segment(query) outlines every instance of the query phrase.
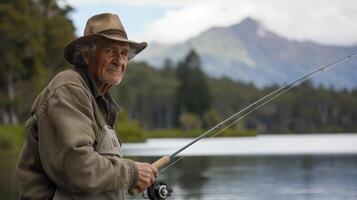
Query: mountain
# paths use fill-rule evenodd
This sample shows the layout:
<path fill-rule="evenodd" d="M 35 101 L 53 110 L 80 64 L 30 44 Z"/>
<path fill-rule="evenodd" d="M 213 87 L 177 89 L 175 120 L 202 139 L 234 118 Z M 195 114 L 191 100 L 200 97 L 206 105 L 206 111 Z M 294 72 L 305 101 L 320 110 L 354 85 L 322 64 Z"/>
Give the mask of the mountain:
<path fill-rule="evenodd" d="M 175 62 L 179 61 L 187 54 L 189 50 L 193 49 L 201 56 L 203 69 L 209 76 L 216 77 L 220 77 L 225 76 L 235 80 L 252 83 L 259 87 L 274 84 L 283 84 L 291 81 L 318 68 L 319 67 L 337 59 L 357 51 L 357 46 L 348 47 L 324 45 L 308 41 L 300 41 L 290 40 L 268 30 L 259 22 L 251 18 L 246 18 L 239 23 L 228 27 L 217 27 L 209 29 L 194 37 L 182 43 L 167 45 L 157 43 L 153 43 L 141 54 L 137 58 L 137 60 L 145 61 L 154 66 L 162 67 L 165 59 L 168 58 Z M 339 89 L 344 88 L 352 89 L 357 87 L 357 56 L 313 78 L 313 83 Z"/>

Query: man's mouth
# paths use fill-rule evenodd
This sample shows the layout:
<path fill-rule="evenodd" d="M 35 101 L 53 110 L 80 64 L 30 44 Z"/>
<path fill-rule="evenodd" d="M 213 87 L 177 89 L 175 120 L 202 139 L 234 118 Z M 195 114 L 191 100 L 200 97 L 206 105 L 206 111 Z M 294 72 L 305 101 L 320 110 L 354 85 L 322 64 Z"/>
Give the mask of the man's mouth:
<path fill-rule="evenodd" d="M 119 68 L 109 68 L 108 71 L 114 73 L 122 73 L 122 70 Z"/>
<path fill-rule="evenodd" d="M 113 72 L 121 72 L 121 70 L 117 69 L 108 69 L 108 71 Z"/>
<path fill-rule="evenodd" d="M 123 73 L 124 69 L 124 67 L 119 66 L 121 67 L 117 66 L 112 66 L 114 67 L 109 67 L 108 70 L 110 72 L 119 73 Z"/>

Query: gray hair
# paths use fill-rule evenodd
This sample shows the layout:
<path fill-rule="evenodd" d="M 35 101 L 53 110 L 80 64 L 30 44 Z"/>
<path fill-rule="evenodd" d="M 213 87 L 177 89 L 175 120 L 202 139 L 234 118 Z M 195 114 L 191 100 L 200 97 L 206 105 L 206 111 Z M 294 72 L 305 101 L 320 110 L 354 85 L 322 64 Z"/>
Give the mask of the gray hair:
<path fill-rule="evenodd" d="M 81 65 L 85 65 L 84 59 L 83 58 L 83 54 L 86 54 L 91 56 L 93 54 L 97 47 L 96 42 L 93 41 L 93 42 L 81 44 L 76 45 L 74 49 L 73 58 L 73 63 L 76 64 Z"/>

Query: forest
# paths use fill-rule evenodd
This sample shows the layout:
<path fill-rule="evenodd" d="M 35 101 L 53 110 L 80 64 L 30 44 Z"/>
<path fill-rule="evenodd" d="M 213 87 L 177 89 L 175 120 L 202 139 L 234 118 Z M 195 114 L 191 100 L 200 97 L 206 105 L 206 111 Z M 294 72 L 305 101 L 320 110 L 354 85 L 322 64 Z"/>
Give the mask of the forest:
<path fill-rule="evenodd" d="M 226 77 L 216 78 L 209 77 L 203 73 L 199 55 L 192 49 L 178 64 L 166 59 L 164 67 L 152 66 L 146 63 L 131 61 L 127 69 L 126 76 L 122 83 L 111 91 L 121 108 L 121 112 L 117 124 L 120 136 L 126 141 L 139 141 L 149 137 L 192 137 L 211 127 L 260 98 L 281 86 L 273 85 L 262 88 L 257 88 L 251 83 L 233 81 Z M 75 38 L 75 29 L 72 22 L 68 16 L 74 10 L 68 6 L 59 6 L 56 0 L 40 0 L 36 1 L 22 0 L 2 0 L 0 4 L 0 53 L 1 57 L 0 64 L 0 147 L 5 146 L 13 140 L 22 140 L 17 136 L 11 136 L 12 132 L 23 134 L 22 126 L 28 117 L 32 102 L 55 74 L 62 70 L 73 67 L 63 59 L 63 47 L 69 41 Z M 357 132 L 357 88 L 350 90 L 337 90 L 315 85 L 311 82 L 307 82 L 286 93 L 243 119 L 228 130 L 223 136 L 231 136 L 265 134 L 316 133 L 336 133 Z"/>
<path fill-rule="evenodd" d="M 113 91 L 119 103 L 123 107 L 129 118 L 137 120 L 144 129 L 152 129 L 180 128 L 184 130 L 198 128 L 206 129 L 211 127 L 255 101 L 280 87 L 277 84 L 263 88 L 258 88 L 251 84 L 233 81 L 225 77 L 219 78 L 211 78 L 204 75 L 200 68 L 199 56 L 192 50 L 183 61 L 174 66 L 168 61 L 163 69 L 156 69 L 144 63 L 131 63 L 127 71 L 127 76 L 123 83 Z M 261 134 L 294 133 L 320 133 L 357 132 L 357 90 L 337 90 L 314 85 L 309 81 L 285 93 L 244 118 L 233 127 L 239 130 L 254 130 Z"/>

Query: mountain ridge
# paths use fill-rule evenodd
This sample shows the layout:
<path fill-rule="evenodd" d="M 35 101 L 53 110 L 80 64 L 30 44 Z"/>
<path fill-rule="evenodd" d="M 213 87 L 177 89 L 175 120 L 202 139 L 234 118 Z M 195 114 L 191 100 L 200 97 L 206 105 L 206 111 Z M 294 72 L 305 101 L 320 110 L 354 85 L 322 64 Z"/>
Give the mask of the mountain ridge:
<path fill-rule="evenodd" d="M 300 41 L 288 39 L 268 30 L 259 21 L 249 17 L 244 19 L 239 23 L 224 27 L 213 27 L 203 32 L 196 36 L 178 44 L 166 45 L 155 43 L 149 45 L 148 49 L 138 56 L 137 60 L 147 62 L 156 67 L 162 67 L 165 59 L 168 58 L 175 62 L 179 61 L 187 54 L 189 50 L 194 49 L 200 56 L 202 60 L 202 68 L 205 73 L 212 77 L 220 77 L 225 76 L 234 80 L 252 83 L 257 86 L 261 87 L 273 84 L 283 84 L 294 80 L 298 77 L 308 73 L 329 62 L 357 51 L 357 46 L 346 47 L 342 46 L 326 45 L 316 43 L 309 41 Z M 319 76 L 313 79 L 313 83 L 339 89 L 346 88 L 350 89 L 357 87 L 357 70 L 351 70 L 351 66 L 357 65 L 357 59 L 351 60 L 342 64 L 347 67 L 337 67 L 327 73 L 323 76 Z"/>

